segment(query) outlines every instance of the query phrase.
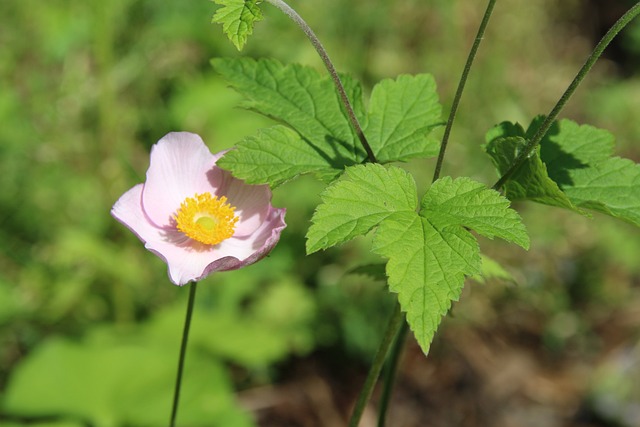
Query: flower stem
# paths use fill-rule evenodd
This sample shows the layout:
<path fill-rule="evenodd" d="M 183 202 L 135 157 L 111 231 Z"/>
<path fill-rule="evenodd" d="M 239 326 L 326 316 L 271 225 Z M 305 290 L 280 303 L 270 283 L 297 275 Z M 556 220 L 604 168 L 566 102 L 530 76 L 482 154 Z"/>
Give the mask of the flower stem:
<path fill-rule="evenodd" d="M 492 189 L 500 189 L 506 182 L 525 162 L 530 154 L 542 140 L 558 115 L 569 99 L 595 63 L 600 57 L 608 45 L 619 32 L 632 20 L 640 13 L 640 2 L 638 2 L 623 15 L 609 30 L 602 38 L 584 64 L 574 79 L 553 108 L 535 134 L 516 158 L 511 166 L 494 185 Z"/>
<path fill-rule="evenodd" d="M 364 384 L 361 390 L 356 403 L 349 423 L 349 427 L 357 427 L 359 423 L 367 403 L 373 392 L 373 390 L 381 371 L 389 349 L 393 341 L 404 322 L 404 315 L 401 310 L 399 302 L 395 306 L 382 341 L 377 351 L 370 369 Z"/>
<path fill-rule="evenodd" d="M 458 86 L 452 105 L 445 129 L 434 173 L 433 182 L 439 178 L 444 157 L 450 134 L 455 118 L 461 97 L 463 92 L 474 60 L 481 41 L 497 0 L 489 0 L 484 16 L 479 28 L 474 42 L 470 51 L 461 77 Z"/>
<path fill-rule="evenodd" d="M 265 0 L 283 12 L 300 27 L 312 44 L 321 58 L 333 81 L 339 94 L 341 100 L 346 110 L 347 116 L 361 143 L 367 154 L 369 161 L 375 163 L 376 158 L 369 144 L 352 107 L 340 78 L 334 66 L 322 44 L 315 34 L 306 22 L 302 19 L 298 13 L 282 0 Z"/>
<path fill-rule="evenodd" d="M 182 337 L 175 387 L 173 401 L 171 417 L 170 423 L 170 427 L 174 427 L 176 419 L 183 372 L 184 363 L 192 314 L 193 310 L 196 291 L 197 282 L 194 282 L 190 287 L 189 295 L 186 314 Z"/>

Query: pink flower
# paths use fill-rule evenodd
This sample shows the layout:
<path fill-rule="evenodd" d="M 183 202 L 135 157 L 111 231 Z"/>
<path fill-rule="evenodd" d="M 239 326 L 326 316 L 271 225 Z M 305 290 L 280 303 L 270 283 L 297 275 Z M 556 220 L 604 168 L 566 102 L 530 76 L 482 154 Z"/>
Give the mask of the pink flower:
<path fill-rule="evenodd" d="M 284 221 L 285 209 L 274 208 L 271 204 L 271 191 L 267 185 L 248 185 L 216 166 L 216 162 L 225 153 L 212 154 L 198 135 L 186 132 L 168 133 L 152 148 L 146 182 L 135 186 L 120 197 L 111 210 L 111 214 L 140 238 L 146 248 L 160 257 L 168 264 L 169 277 L 173 283 L 181 286 L 191 281 L 197 281 L 216 271 L 234 270 L 256 262 L 264 257 L 273 249 L 286 225 Z"/>

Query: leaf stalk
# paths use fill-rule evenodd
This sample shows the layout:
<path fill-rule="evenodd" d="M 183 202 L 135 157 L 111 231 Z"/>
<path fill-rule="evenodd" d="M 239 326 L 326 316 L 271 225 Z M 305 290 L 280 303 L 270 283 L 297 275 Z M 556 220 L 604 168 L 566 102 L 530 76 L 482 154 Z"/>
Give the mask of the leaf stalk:
<path fill-rule="evenodd" d="M 540 143 L 559 114 L 579 85 L 613 39 L 624 27 L 640 13 L 640 2 L 637 2 L 634 6 L 627 11 L 609 30 L 602 38 L 575 77 L 532 138 L 528 142 L 524 149 L 518 155 L 511 166 L 499 179 L 493 186 L 493 189 L 499 190 L 525 162 L 530 154 Z"/>
<path fill-rule="evenodd" d="M 282 0 L 265 0 L 269 3 L 276 7 L 284 13 L 301 28 L 321 58 L 335 85 L 341 101 L 345 108 L 347 116 L 361 144 L 365 150 L 369 161 L 373 163 L 377 162 L 375 155 L 367 139 L 357 118 L 338 73 L 329 57 L 328 53 L 318 38 L 310 27 L 295 10 Z"/>
<path fill-rule="evenodd" d="M 474 42 L 468 56 L 453 100 L 451 110 L 446 125 L 434 173 L 433 182 L 439 178 L 450 134 L 456 115 L 461 97 L 479 46 L 482 40 L 487 26 L 497 0 L 489 0 L 488 4 Z"/>

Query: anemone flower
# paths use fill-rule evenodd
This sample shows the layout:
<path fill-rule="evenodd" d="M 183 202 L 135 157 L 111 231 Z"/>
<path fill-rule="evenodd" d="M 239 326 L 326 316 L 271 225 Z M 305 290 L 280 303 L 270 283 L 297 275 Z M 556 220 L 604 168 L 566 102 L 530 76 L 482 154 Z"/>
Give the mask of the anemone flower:
<path fill-rule="evenodd" d="M 154 253 L 167 263 L 170 281 L 181 286 L 191 281 L 199 281 L 215 271 L 234 270 L 253 263 L 265 257 L 278 242 L 281 232 L 286 226 L 284 219 L 285 209 L 274 208 L 271 204 L 271 191 L 267 185 L 248 185 L 215 165 L 224 152 L 212 154 L 198 135 L 185 132 L 168 133 L 152 148 L 145 183 L 138 184 L 122 195 L 112 208 L 111 214 L 138 236 L 148 250 Z"/>

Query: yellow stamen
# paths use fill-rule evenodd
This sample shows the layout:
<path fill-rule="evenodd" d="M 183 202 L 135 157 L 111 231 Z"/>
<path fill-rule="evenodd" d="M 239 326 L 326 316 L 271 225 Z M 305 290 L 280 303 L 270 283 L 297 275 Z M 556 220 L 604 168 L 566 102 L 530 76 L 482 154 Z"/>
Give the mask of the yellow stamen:
<path fill-rule="evenodd" d="M 177 224 L 177 228 L 187 236 L 196 241 L 209 245 L 216 245 L 232 236 L 234 232 L 236 223 L 238 219 L 234 212 L 236 208 L 227 203 L 227 198 L 223 196 L 219 198 L 208 193 L 197 194 L 193 197 L 189 197 L 184 200 L 174 217 Z"/>

